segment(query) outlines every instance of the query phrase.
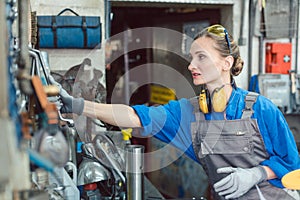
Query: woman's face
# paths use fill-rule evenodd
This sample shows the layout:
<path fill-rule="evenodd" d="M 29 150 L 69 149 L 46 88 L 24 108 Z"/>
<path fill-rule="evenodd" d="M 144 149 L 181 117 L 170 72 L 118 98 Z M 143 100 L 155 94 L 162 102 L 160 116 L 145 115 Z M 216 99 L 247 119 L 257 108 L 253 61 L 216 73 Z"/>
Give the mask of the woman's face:
<path fill-rule="evenodd" d="M 225 64 L 225 60 L 215 48 L 216 44 L 211 38 L 205 37 L 200 37 L 193 42 L 191 46 L 190 53 L 192 59 L 190 64 L 187 68 L 191 71 L 194 85 L 207 84 L 218 82 L 222 80 L 223 73 L 223 69 Z"/>

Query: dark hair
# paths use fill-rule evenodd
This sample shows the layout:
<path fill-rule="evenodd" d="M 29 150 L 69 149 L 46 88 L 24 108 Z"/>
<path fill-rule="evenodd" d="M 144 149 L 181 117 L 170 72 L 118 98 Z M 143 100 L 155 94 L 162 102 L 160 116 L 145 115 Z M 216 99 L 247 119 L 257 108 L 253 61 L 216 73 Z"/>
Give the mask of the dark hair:
<path fill-rule="evenodd" d="M 194 39 L 195 40 L 201 37 L 206 37 L 210 38 L 215 41 L 216 46 L 215 47 L 216 50 L 219 51 L 221 56 L 225 57 L 230 55 L 233 56 L 234 60 L 233 65 L 231 69 L 231 75 L 236 76 L 238 76 L 241 72 L 243 68 L 244 62 L 240 56 L 239 46 L 238 46 L 236 42 L 233 38 L 231 34 L 228 33 L 228 37 L 230 41 L 231 54 L 225 37 L 226 36 L 220 36 L 214 33 L 212 33 L 208 31 L 209 27 L 207 27 L 197 34 Z"/>

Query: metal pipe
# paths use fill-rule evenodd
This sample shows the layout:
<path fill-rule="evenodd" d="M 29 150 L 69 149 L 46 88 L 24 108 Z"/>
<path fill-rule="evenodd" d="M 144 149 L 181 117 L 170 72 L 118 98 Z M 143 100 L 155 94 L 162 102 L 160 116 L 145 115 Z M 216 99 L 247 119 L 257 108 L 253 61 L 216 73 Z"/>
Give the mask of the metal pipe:
<path fill-rule="evenodd" d="M 245 45 L 244 40 L 243 27 L 244 29 L 244 18 L 245 14 L 244 16 L 245 10 L 245 5 L 246 5 L 245 1 L 241 1 L 242 3 L 241 17 L 240 21 L 241 20 L 240 28 L 239 41 L 239 45 L 242 46 L 240 45 Z"/>
<path fill-rule="evenodd" d="M 130 79 L 129 74 L 129 57 L 128 52 L 129 38 L 129 33 L 130 29 L 128 28 L 129 29 L 125 30 L 123 36 L 124 34 L 124 66 L 125 70 L 124 75 L 124 88 L 125 104 L 128 104 L 128 106 L 130 102 L 129 89 L 129 83 Z"/>
<path fill-rule="evenodd" d="M 19 18 L 18 25 L 19 43 L 20 47 L 20 53 L 19 53 L 17 62 L 18 66 L 18 72 L 17 76 L 20 90 L 21 90 L 23 94 L 30 95 L 34 92 L 33 91 L 30 80 L 29 71 L 29 40 L 29 35 L 28 31 L 29 25 L 28 19 L 29 11 L 29 1 L 27 0 L 19 0 L 18 3 L 18 14 Z"/>
<path fill-rule="evenodd" d="M 296 32 L 295 36 L 295 38 L 296 36 L 295 41 L 296 39 L 295 44 L 296 42 L 295 47 L 296 45 L 295 50 L 295 71 L 297 75 L 298 71 L 298 54 L 299 40 L 298 35 L 299 37 L 299 8 L 300 0 L 298 0 L 297 3 L 296 14 L 297 12 L 296 19 L 296 30 L 295 34 Z"/>
<path fill-rule="evenodd" d="M 258 72 L 259 74 L 263 74 L 263 68 L 264 70 L 263 65 L 263 61 L 262 63 L 263 59 L 263 47 L 264 41 L 264 37 L 262 34 L 258 37 L 259 39 L 259 51 L 258 56 L 259 54 L 258 59 L 259 57 L 258 62 L 258 68 L 259 68 Z"/>
<path fill-rule="evenodd" d="M 252 74 L 252 55 L 253 41 L 254 31 L 254 27 L 255 19 L 253 19 L 255 16 L 255 5 L 253 1 L 254 0 L 249 0 L 249 24 L 248 41 L 249 39 L 248 46 L 248 82 L 250 81 Z"/>
<path fill-rule="evenodd" d="M 289 42 L 292 42 L 293 32 L 294 32 L 294 28 L 293 24 L 295 23 L 295 20 L 293 19 L 295 15 L 294 14 L 294 9 L 293 0 L 290 0 L 289 5 L 289 22 L 288 26 L 289 34 L 288 33 L 289 37 Z"/>
<path fill-rule="evenodd" d="M 43 74 L 44 72 L 45 77 L 44 77 L 46 82 L 47 82 L 48 85 L 49 83 L 48 77 L 50 73 L 50 70 L 47 62 L 47 65 L 45 60 L 49 58 L 44 58 L 48 56 L 47 53 L 48 52 L 42 52 L 38 50 L 31 48 L 29 48 L 29 51 L 31 57 L 32 55 L 35 59 L 37 64 L 38 62 L 39 64 L 38 68 L 39 74 L 38 76 L 41 77 L 40 71 L 42 70 Z M 35 54 L 34 56 L 31 54 Z"/>
<path fill-rule="evenodd" d="M 40 74 L 40 69 L 39 71 L 40 65 L 38 65 L 39 61 L 38 63 L 38 57 L 36 53 L 31 51 L 30 50 L 29 55 L 34 58 L 32 64 L 33 62 L 32 67 L 30 73 L 31 76 L 37 75 L 38 77 L 42 76 Z"/>
<path fill-rule="evenodd" d="M 111 7 L 110 2 L 109 0 L 105 0 L 104 2 L 105 12 L 105 39 L 108 39 L 110 37 L 111 21 Z"/>
<path fill-rule="evenodd" d="M 8 85 L 7 87 L 8 80 L 8 76 L 7 78 L 8 72 L 8 66 L 7 60 L 8 52 L 7 50 L 8 48 L 6 44 L 5 38 L 7 38 L 7 28 L 5 13 L 6 15 L 5 8 L 6 8 L 5 1 L 1 1 L 0 4 L 0 23 L 2 28 L 0 30 L 0 38 L 2 38 L 0 41 L 0 68 L 0 78 L 1 82 L 0 87 L 0 94 L 2 98 L 0 98 L 0 118 L 5 117 L 3 118 L 8 118 L 9 114 L 8 109 L 8 96 L 7 91 Z"/>
<path fill-rule="evenodd" d="M 19 64 L 19 68 L 26 71 L 27 73 L 30 71 L 27 71 L 29 67 L 29 50 L 28 29 L 29 25 L 28 18 L 28 13 L 29 11 L 28 6 L 29 8 L 28 0 L 19 0 L 18 3 L 19 23 L 19 30 L 20 50 Z"/>
<path fill-rule="evenodd" d="M 75 127 L 69 127 L 68 125 L 64 125 L 63 127 L 62 125 L 62 130 L 65 135 L 66 136 L 69 148 L 69 161 L 76 165 L 77 165 L 76 150 L 76 143 L 77 133 Z M 70 171 L 72 170 L 72 168 L 68 168 L 65 170 Z M 73 167 L 72 165 L 71 167 Z"/>
<path fill-rule="evenodd" d="M 143 200 L 144 198 L 144 173 L 143 175 L 144 167 L 144 146 L 140 145 L 130 145 L 126 146 L 126 178 L 127 196 L 127 200 Z"/>

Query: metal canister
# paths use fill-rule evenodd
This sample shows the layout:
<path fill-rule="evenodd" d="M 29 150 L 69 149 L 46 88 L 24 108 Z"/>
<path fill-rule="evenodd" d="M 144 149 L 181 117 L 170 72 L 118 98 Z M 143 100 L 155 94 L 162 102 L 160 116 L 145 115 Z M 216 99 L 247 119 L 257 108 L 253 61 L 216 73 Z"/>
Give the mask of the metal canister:
<path fill-rule="evenodd" d="M 126 184 L 127 200 L 143 200 L 144 198 L 144 146 L 140 145 L 127 145 L 126 148 Z"/>

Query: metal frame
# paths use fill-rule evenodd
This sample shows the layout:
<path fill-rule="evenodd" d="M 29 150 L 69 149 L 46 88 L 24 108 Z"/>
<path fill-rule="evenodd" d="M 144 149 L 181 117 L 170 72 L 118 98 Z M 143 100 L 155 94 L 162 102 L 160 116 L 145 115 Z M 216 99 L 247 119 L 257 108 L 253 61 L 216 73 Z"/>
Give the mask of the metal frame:
<path fill-rule="evenodd" d="M 109 0 L 112 2 L 130 2 L 151 3 L 149 2 L 158 3 L 177 3 L 184 4 L 188 3 L 201 4 L 232 4 L 234 3 L 233 0 Z"/>
<path fill-rule="evenodd" d="M 7 62 L 7 49 L 6 42 L 4 39 L 0 40 L 0 67 L 0 78 L 1 82 L 0 87 L 0 96 L 3 98 L 0 98 L 0 117 L 8 117 L 8 113 L 7 90 L 7 69 L 8 71 Z M 0 30 L 0 38 L 7 38 L 6 20 L 5 13 L 5 8 L 6 6 L 5 1 L 1 1 L 0 4 L 1 11 L 0 12 L 0 23 L 2 28 Z"/>

